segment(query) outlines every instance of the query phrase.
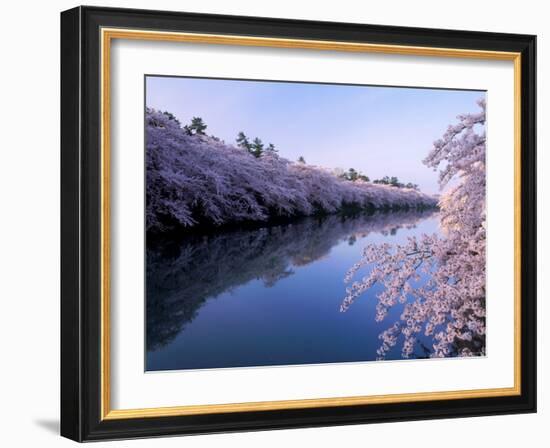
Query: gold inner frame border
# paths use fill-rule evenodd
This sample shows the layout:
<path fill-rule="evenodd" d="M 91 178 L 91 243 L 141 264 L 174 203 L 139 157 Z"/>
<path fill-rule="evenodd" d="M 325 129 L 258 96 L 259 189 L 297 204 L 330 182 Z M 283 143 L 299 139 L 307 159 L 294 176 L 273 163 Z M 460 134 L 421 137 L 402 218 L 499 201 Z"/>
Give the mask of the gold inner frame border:
<path fill-rule="evenodd" d="M 144 418 L 239 412 L 314 408 L 323 407 L 414 402 L 441 400 L 512 396 L 521 394 L 521 196 L 521 53 L 464 49 L 362 43 L 316 40 L 290 39 L 176 32 L 165 32 L 133 29 L 101 28 L 101 67 L 101 212 L 101 353 L 101 398 L 101 420 Z M 222 45 L 230 45 L 370 53 L 499 60 L 513 61 L 514 65 L 514 387 L 502 388 L 360 396 L 217 404 L 125 409 L 111 409 L 110 322 L 110 144 L 110 83 L 111 43 L 113 39 L 177 42 Z"/>

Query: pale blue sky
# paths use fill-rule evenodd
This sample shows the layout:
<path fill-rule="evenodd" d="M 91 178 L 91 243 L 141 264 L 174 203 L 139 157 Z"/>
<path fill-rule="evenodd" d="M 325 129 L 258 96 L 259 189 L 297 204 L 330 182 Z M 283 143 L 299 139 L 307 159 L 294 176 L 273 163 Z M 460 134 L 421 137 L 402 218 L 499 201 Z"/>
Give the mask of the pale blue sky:
<path fill-rule="evenodd" d="M 438 192 L 437 174 L 422 164 L 422 160 L 428 153 L 434 140 L 440 138 L 449 124 L 455 124 L 457 114 L 479 111 L 476 100 L 485 96 L 485 92 L 391 87 L 335 85 L 322 84 L 203 79 L 147 76 L 146 81 L 146 103 L 148 107 L 171 112 L 185 125 L 194 116 L 200 116 L 208 126 L 206 132 L 233 144 L 239 131 L 252 138 L 258 136 L 266 143 L 273 142 L 282 157 L 294 160 L 303 155 L 307 163 L 326 167 L 347 169 L 352 167 L 366 174 L 372 179 L 384 176 L 397 176 L 401 181 L 417 183 L 424 192 L 434 193 Z"/>

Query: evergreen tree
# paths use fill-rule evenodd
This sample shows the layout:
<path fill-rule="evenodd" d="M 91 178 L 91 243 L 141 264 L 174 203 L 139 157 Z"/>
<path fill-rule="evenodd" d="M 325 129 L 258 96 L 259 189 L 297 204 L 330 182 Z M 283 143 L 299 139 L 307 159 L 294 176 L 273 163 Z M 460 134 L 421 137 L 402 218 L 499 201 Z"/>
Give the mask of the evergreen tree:
<path fill-rule="evenodd" d="M 354 168 L 350 168 L 348 171 L 347 175 L 347 179 L 351 181 L 354 181 L 358 179 L 359 174 Z"/>
<path fill-rule="evenodd" d="M 277 151 L 274 144 L 270 143 L 264 148 L 264 144 L 260 138 L 256 137 L 251 142 L 244 132 L 240 131 L 237 136 L 236 141 L 237 145 L 242 148 L 247 150 L 251 154 L 257 158 L 261 157 L 262 154 L 267 151 L 268 152 L 276 153 Z"/>
<path fill-rule="evenodd" d="M 207 127 L 207 126 L 200 117 L 193 117 L 190 125 L 185 126 L 185 130 L 190 134 L 206 135 L 205 134 L 204 130 L 205 131 Z"/>
<path fill-rule="evenodd" d="M 303 156 L 301 156 L 298 158 L 298 162 L 304 164 L 306 164 L 306 162 Z"/>
<path fill-rule="evenodd" d="M 375 179 L 373 182 L 377 184 L 383 184 L 387 185 L 391 184 L 390 178 L 387 176 L 382 177 L 384 178 L 379 179 Z"/>
<path fill-rule="evenodd" d="M 172 120 L 174 121 L 179 125 L 181 125 L 180 121 L 176 118 L 176 116 L 171 113 L 167 111 L 166 111 L 162 113 L 170 119 L 168 120 Z"/>
<path fill-rule="evenodd" d="M 251 147 L 251 151 L 254 156 L 258 158 L 263 154 L 264 150 L 264 146 L 262 140 L 257 137 L 255 137 L 252 143 Z"/>
<path fill-rule="evenodd" d="M 249 151 L 251 151 L 251 145 L 248 138 L 244 133 L 245 132 L 240 131 L 237 137 L 236 141 L 239 147 L 243 148 Z"/>

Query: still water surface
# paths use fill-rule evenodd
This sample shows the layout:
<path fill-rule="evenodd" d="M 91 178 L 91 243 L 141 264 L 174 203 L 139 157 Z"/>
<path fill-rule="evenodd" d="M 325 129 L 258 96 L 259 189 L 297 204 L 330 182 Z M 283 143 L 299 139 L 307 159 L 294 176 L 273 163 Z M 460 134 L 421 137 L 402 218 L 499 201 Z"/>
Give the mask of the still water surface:
<path fill-rule="evenodd" d="M 307 218 L 291 224 L 193 237 L 147 252 L 147 339 L 146 370 L 167 370 L 368 361 L 375 360 L 380 341 L 378 335 L 400 317 L 401 306 L 391 311 L 382 323 L 375 322 L 376 294 L 382 290 L 375 286 L 355 302 L 347 312 L 341 314 L 339 307 L 345 295 L 344 277 L 347 270 L 360 259 L 362 250 L 369 243 L 404 243 L 407 237 L 438 232 L 438 215 L 432 211 L 403 211 L 351 217 L 332 216 L 321 218 Z M 388 354 L 387 359 L 401 359 L 399 344 Z M 425 357 L 426 353 L 419 347 L 415 357 Z"/>

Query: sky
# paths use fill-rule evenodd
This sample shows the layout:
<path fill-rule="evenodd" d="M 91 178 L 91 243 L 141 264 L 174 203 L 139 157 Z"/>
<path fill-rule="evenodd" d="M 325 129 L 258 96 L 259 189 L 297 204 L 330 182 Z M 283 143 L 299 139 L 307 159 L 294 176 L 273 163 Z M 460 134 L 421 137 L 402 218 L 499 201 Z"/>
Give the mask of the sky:
<path fill-rule="evenodd" d="M 220 138 L 227 143 L 234 144 L 237 134 L 242 131 L 251 138 L 258 137 L 265 143 L 273 143 L 281 156 L 294 161 L 301 156 L 310 164 L 331 168 L 355 169 L 369 176 L 371 180 L 385 176 L 397 176 L 402 183 L 412 182 L 418 184 L 421 190 L 427 193 L 437 193 L 439 189 L 436 172 L 422 164 L 434 141 L 440 138 L 450 124 L 455 124 L 458 114 L 480 111 L 475 101 L 485 96 L 485 92 L 475 91 L 331 84 L 209 79 L 199 78 L 146 76 L 146 106 L 173 113 L 183 125 L 189 123 L 194 116 L 201 117 L 208 127 L 206 133 Z"/>

